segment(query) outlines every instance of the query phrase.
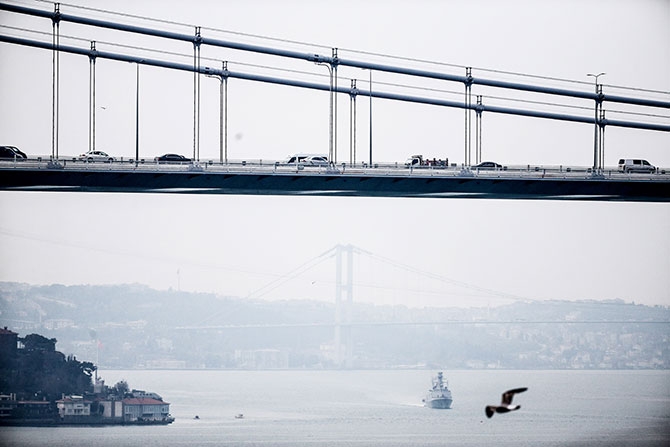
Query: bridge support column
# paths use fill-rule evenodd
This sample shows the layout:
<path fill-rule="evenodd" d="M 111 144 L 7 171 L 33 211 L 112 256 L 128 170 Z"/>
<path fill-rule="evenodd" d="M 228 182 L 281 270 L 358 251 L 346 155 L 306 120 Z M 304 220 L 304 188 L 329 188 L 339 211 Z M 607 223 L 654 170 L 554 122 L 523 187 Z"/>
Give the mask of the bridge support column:
<path fill-rule="evenodd" d="M 606 124 L 605 116 L 605 112 L 602 108 L 602 104 L 601 102 L 600 113 L 600 118 L 598 126 L 599 128 L 599 137 L 598 141 L 599 145 L 599 149 L 600 169 L 604 171 L 604 161 L 605 139 L 604 141 L 605 135 L 605 122 Z"/>
<path fill-rule="evenodd" d="M 595 107 L 595 124 L 594 147 L 594 164 L 593 173 L 597 174 L 602 171 L 604 163 L 603 156 L 604 158 L 604 126 L 603 122 L 604 118 L 603 101 L 602 84 L 596 83 L 596 95 L 597 95 Z"/>
<path fill-rule="evenodd" d="M 604 131 L 604 126 L 603 122 L 604 114 L 602 107 L 602 105 L 604 98 L 602 91 L 602 84 L 597 83 L 600 76 L 607 75 L 603 71 L 597 74 L 589 73 L 586 76 L 594 78 L 595 86 L 595 98 L 594 133 L 594 158 L 592 175 L 598 175 L 602 169 L 603 165 L 603 152 L 602 139 Z"/>
<path fill-rule="evenodd" d="M 471 166 L 471 122 L 472 100 L 471 87 L 473 82 L 472 71 L 472 67 L 467 67 L 466 70 L 465 93 L 464 106 L 465 104 L 465 153 L 464 160 L 465 166 Z"/>

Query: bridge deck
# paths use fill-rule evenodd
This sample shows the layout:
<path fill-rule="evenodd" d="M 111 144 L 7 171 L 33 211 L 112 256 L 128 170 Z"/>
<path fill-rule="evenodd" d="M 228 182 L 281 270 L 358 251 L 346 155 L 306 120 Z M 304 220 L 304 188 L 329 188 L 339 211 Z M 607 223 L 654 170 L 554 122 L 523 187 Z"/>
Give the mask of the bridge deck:
<path fill-rule="evenodd" d="M 663 202 L 670 202 L 670 174 L 623 174 L 612 172 L 597 176 L 585 171 L 537 169 L 475 172 L 458 168 L 438 169 L 413 169 L 389 167 L 366 168 L 298 167 L 277 164 L 253 165 L 215 165 L 211 164 L 169 165 L 122 163 L 58 163 L 24 161 L 15 163 L 0 163 L 0 190 L 83 192 L 226 194 L 396 197 L 516 199 Z"/>

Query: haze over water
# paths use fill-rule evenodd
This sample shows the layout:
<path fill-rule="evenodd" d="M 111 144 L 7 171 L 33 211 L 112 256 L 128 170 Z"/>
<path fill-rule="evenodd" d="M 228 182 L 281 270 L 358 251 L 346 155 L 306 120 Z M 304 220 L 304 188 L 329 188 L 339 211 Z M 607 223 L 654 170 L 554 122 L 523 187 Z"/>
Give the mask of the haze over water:
<path fill-rule="evenodd" d="M 2 428 L 2 439 L 14 445 L 35 446 L 48 444 L 55 447 L 84 445 L 111 446 L 157 445 L 172 447 L 192 445 L 238 446 L 243 445 L 275 447 L 296 445 L 305 446 L 478 446 L 493 443 L 500 446 L 666 446 L 670 440 L 670 371 L 444 371 L 455 399 L 451 410 L 434 410 L 423 407 L 421 401 L 434 372 L 426 370 L 345 371 L 136 371 L 104 371 L 100 373 L 110 385 L 124 378 L 132 387 L 152 389 L 171 404 L 171 412 L 177 419 L 172 425 L 150 427 Z M 487 419 L 484 414 L 484 405 L 499 403 L 503 390 L 528 385 L 529 390 L 515 398 L 521 410 Z M 243 419 L 234 418 L 239 413 L 245 414 Z"/>

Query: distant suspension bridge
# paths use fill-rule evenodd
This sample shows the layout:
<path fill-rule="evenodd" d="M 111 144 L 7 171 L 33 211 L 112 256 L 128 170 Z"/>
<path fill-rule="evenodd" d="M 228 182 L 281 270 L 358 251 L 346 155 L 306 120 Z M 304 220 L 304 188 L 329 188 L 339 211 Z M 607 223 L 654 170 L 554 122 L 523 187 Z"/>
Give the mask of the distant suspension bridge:
<path fill-rule="evenodd" d="M 285 284 L 303 275 L 325 261 L 335 258 L 335 310 L 333 320 L 326 323 L 322 322 L 246 324 L 220 324 L 212 323 L 222 316 L 223 311 L 213 313 L 204 320 L 192 325 L 178 327 L 177 330 L 196 331 L 204 331 L 242 329 L 264 329 L 330 327 L 334 329 L 333 340 L 336 366 L 349 367 L 353 364 L 353 328 L 358 327 L 391 326 L 426 326 L 467 325 L 568 324 L 572 325 L 587 324 L 663 324 L 670 325 L 670 321 L 574 320 L 555 321 L 551 320 L 472 320 L 468 321 L 456 320 L 410 321 L 362 321 L 353 315 L 354 305 L 354 254 L 362 255 L 382 264 L 411 274 L 415 281 L 434 280 L 441 284 L 447 284 L 509 301 L 542 301 L 535 298 L 524 297 L 499 291 L 452 279 L 445 276 L 425 271 L 375 254 L 350 244 L 344 245 L 339 244 L 311 259 L 294 269 L 278 277 L 248 294 L 245 299 L 261 298 Z"/>

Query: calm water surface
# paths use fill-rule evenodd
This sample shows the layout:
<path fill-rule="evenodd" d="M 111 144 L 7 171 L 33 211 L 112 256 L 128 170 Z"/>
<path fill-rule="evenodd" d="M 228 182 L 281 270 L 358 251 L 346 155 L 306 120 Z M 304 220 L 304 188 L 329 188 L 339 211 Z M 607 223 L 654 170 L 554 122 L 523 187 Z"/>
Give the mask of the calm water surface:
<path fill-rule="evenodd" d="M 171 413 L 177 419 L 172 425 L 149 427 L 110 427 L 0 428 L 1 445 L 26 446 L 318 446 L 475 446 L 493 444 L 500 446 L 670 446 L 670 371 L 444 371 L 455 399 L 451 410 L 425 409 L 420 402 L 435 371 L 395 370 L 390 371 L 100 371 L 109 386 L 124 378 L 131 387 L 157 392 L 171 404 Z M 484 405 L 498 403 L 503 390 L 526 385 L 530 389 L 514 399 L 523 407 L 518 411 L 486 419 Z M 245 414 L 243 420 L 233 417 L 239 413 Z"/>

